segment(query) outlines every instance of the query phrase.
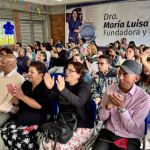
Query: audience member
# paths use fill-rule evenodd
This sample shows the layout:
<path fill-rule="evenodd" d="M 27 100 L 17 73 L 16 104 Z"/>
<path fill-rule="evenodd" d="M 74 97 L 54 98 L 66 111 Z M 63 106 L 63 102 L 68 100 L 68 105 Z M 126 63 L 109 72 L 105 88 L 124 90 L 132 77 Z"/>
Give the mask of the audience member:
<path fill-rule="evenodd" d="M 141 75 L 141 79 L 138 85 L 143 89 L 145 89 L 143 90 L 149 94 L 150 94 L 150 71 L 144 66 L 143 65 L 143 70 Z M 150 57 L 148 57 L 147 59 L 147 63 L 149 64 L 150 67 Z"/>
<path fill-rule="evenodd" d="M 34 46 L 34 50 L 36 54 L 37 52 L 38 51 L 42 50 L 40 49 L 41 43 L 39 41 L 35 41 Z"/>
<path fill-rule="evenodd" d="M 86 60 L 85 62 L 88 69 L 88 70 L 92 76 L 98 71 L 97 55 L 97 48 L 94 43 L 89 43 L 87 47 L 87 51 Z"/>
<path fill-rule="evenodd" d="M 114 42 L 116 54 L 123 57 L 124 55 L 124 51 L 120 42 L 118 40 Z"/>
<path fill-rule="evenodd" d="M 79 48 L 78 47 L 74 47 L 74 49 L 73 47 L 70 53 L 70 56 L 68 57 L 72 58 L 77 54 L 79 54 Z"/>
<path fill-rule="evenodd" d="M 12 50 L 6 47 L 4 47 L 0 50 L 0 54 L 1 56 L 9 54 L 13 54 L 13 52 L 11 51 Z"/>
<path fill-rule="evenodd" d="M 77 118 L 77 131 L 74 132 L 72 139 L 65 144 L 63 144 L 57 143 L 56 148 L 57 149 L 64 150 L 62 149 L 67 149 L 71 150 L 80 149 L 85 142 L 90 138 L 94 130 L 89 128 L 93 128 L 92 124 L 91 113 L 92 110 L 87 109 L 88 107 L 91 95 L 91 89 L 89 84 L 83 81 L 82 76 L 83 78 L 83 73 L 84 67 L 81 63 L 77 62 L 73 62 L 68 65 L 68 66 L 66 70 L 65 78 L 60 76 L 59 75 L 56 81 L 58 92 L 58 96 L 54 99 L 58 99 L 59 103 L 59 108 L 60 112 L 71 112 L 76 114 Z M 47 83 L 47 87 L 52 86 L 51 83 L 51 79 L 48 73 L 45 77 L 45 82 Z M 49 143 L 45 145 L 48 148 L 53 148 L 54 142 L 55 141 L 49 140 Z"/>
<path fill-rule="evenodd" d="M 109 58 L 109 56 L 105 55 L 101 55 L 100 57 L 99 55 L 98 61 L 98 65 L 99 71 L 93 76 L 92 85 L 92 98 L 96 101 L 97 105 L 101 100 L 106 89 L 108 85 L 114 84 L 118 82 L 117 74 L 116 74 L 115 70 L 111 68 L 111 62 Z"/>
<path fill-rule="evenodd" d="M 124 51 L 125 51 L 128 46 L 127 41 L 127 39 L 126 38 L 122 38 L 121 40 L 121 44 Z"/>
<path fill-rule="evenodd" d="M 14 49 L 13 53 L 16 58 L 18 57 L 19 50 L 22 48 L 22 44 L 19 42 L 18 41 L 15 45 L 15 49 Z"/>
<path fill-rule="evenodd" d="M 79 43 L 80 53 L 84 56 L 88 55 L 87 54 L 87 50 L 88 42 L 87 44 L 86 39 L 83 38 L 79 40 Z"/>
<path fill-rule="evenodd" d="M 11 91 L 9 88 L 9 91 L 13 97 L 14 97 L 18 100 L 14 103 L 19 105 L 19 110 L 17 114 L 12 121 L 8 122 L 4 127 L 1 132 L 1 136 L 6 146 L 10 149 L 15 150 L 15 149 L 20 150 L 20 149 L 25 150 L 39 150 L 36 133 L 38 132 L 38 125 L 40 125 L 45 122 L 46 122 L 47 117 L 47 113 L 49 112 L 50 103 L 52 98 L 51 95 L 51 90 L 53 83 L 49 86 L 49 90 L 46 86 L 43 79 L 44 75 L 46 72 L 46 67 L 43 63 L 34 61 L 36 62 L 31 63 L 29 68 L 28 75 L 28 80 L 27 80 L 23 83 L 21 87 L 15 86 Z M 51 80 L 52 83 L 55 80 Z"/>
<path fill-rule="evenodd" d="M 29 71 L 28 70 L 30 64 L 30 60 L 28 56 L 26 56 L 26 53 L 24 48 L 20 48 L 19 53 L 18 51 L 17 64 L 17 71 L 21 74 L 25 74 Z"/>
<path fill-rule="evenodd" d="M 84 57 L 79 54 L 76 54 L 73 58 L 73 60 L 71 61 L 75 62 L 79 62 L 83 64 L 84 66 L 83 76 L 83 80 L 88 83 L 91 84 L 92 80 L 92 77 L 88 70 L 87 71 L 86 64 L 83 62 L 85 62 Z"/>
<path fill-rule="evenodd" d="M 53 61 L 52 59 L 53 63 L 53 69 L 52 67 L 49 71 L 49 73 L 63 73 L 64 66 L 66 65 L 69 55 L 69 53 L 65 50 L 63 49 L 63 45 L 61 43 L 57 43 L 56 46 L 56 53 L 53 53 L 52 58 L 53 56 Z"/>
<path fill-rule="evenodd" d="M 47 57 L 46 57 L 47 59 L 46 64 L 47 68 L 49 68 L 50 61 L 51 55 L 50 51 L 46 48 L 48 48 L 48 43 L 42 43 L 41 46 L 41 50 L 45 52 Z"/>
<path fill-rule="evenodd" d="M 134 46 L 129 46 L 126 50 L 125 55 L 125 59 L 134 60 L 136 60 L 136 50 Z"/>
<path fill-rule="evenodd" d="M 0 127 L 2 127 L 2 126 L 7 120 L 11 118 L 13 112 L 14 114 L 15 112 L 13 105 L 13 99 L 12 95 L 8 92 L 7 87 L 7 86 L 9 83 L 17 85 L 21 85 L 22 84 L 24 80 L 23 76 L 18 73 L 17 74 L 16 67 L 16 60 L 15 56 L 11 54 L 6 54 L 8 55 L 1 56 L 1 63 L 0 70 L 3 72 L 0 75 L 0 92 L 1 90 L 0 99 Z"/>
<path fill-rule="evenodd" d="M 115 47 L 114 46 L 110 46 L 108 49 L 108 51 L 110 58 L 112 62 L 111 66 L 112 64 L 112 67 L 114 67 L 122 64 L 122 60 L 121 56 L 117 55 L 115 49 Z"/>
<path fill-rule="evenodd" d="M 120 144 L 120 148 L 113 143 L 118 140 L 123 140 L 128 141 L 126 145 L 128 150 L 136 150 L 140 149 L 140 140 L 144 135 L 145 122 L 144 121 L 150 109 L 150 96 L 142 89 L 136 85 L 134 84 L 139 80 L 141 72 L 142 69 L 140 64 L 133 60 L 127 60 L 121 65 L 119 73 L 119 85 L 115 84 L 108 87 L 102 101 L 100 110 L 99 111 L 99 116 L 100 120 L 105 121 L 104 124 L 105 124 L 105 128 L 100 131 L 99 136 L 96 141 L 94 145 L 93 150 L 101 150 L 99 149 L 109 150 L 113 149 L 118 150 L 122 149 Z"/>
<path fill-rule="evenodd" d="M 147 60 L 149 57 L 148 53 L 143 52 L 143 53 L 140 54 L 140 59 L 142 64 L 146 69 L 147 67 L 147 71 L 150 72 L 150 66 L 148 62 L 147 61 Z"/>
<path fill-rule="evenodd" d="M 31 62 L 35 61 L 35 53 L 33 49 L 33 46 L 29 45 L 28 45 L 26 49 L 27 50 L 26 54 L 27 58 L 28 56 Z"/>

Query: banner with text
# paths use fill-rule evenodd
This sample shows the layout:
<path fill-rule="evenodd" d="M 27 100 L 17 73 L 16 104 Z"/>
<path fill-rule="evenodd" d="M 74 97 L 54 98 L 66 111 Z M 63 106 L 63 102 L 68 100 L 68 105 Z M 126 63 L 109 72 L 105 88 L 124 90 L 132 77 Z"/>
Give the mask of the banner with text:
<path fill-rule="evenodd" d="M 105 4 L 101 4 L 83 7 L 79 10 L 82 10 L 82 23 L 88 22 L 92 23 L 95 27 L 95 39 L 96 43 L 100 46 L 105 46 L 114 41 L 119 40 L 124 37 L 127 38 L 128 42 L 131 41 L 135 41 L 136 45 L 144 44 L 149 45 L 150 45 L 150 9 L 150 1 L 140 1 L 136 2 L 128 2 Z M 67 19 L 66 22 L 66 27 L 65 25 L 66 33 L 66 42 L 68 42 L 68 38 L 69 30 Z M 75 8 L 71 8 L 73 9 L 66 9 L 66 19 L 67 17 L 68 19 L 67 14 L 71 13 Z"/>

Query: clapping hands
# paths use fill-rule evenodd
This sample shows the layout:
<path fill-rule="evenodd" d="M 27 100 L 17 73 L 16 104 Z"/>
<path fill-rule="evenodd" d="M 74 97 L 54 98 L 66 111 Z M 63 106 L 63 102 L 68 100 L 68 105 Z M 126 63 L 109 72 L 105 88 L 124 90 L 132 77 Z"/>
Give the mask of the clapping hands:
<path fill-rule="evenodd" d="M 17 99 L 18 99 L 22 100 L 24 96 L 24 94 L 20 86 L 9 84 L 8 83 L 7 88 L 8 90 L 11 95 L 12 95 Z"/>
<path fill-rule="evenodd" d="M 115 93 L 113 93 L 109 95 L 108 94 L 108 98 L 109 100 L 106 106 L 106 109 L 110 109 L 114 107 L 120 108 L 124 108 L 124 97 L 122 95 Z"/>

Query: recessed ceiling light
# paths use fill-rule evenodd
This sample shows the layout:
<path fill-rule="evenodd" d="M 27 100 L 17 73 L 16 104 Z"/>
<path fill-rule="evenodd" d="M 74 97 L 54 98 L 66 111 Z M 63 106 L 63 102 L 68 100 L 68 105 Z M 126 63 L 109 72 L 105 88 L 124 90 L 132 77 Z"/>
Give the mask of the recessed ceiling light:
<path fill-rule="evenodd" d="M 55 1 L 59 1 L 59 2 L 64 0 L 57 0 Z"/>

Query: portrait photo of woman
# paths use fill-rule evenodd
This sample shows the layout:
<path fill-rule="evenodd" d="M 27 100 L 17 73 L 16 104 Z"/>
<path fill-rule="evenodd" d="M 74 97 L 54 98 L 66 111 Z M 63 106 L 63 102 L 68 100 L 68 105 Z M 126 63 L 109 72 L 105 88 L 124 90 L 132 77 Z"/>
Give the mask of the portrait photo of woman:
<path fill-rule="evenodd" d="M 74 42 L 79 43 L 79 38 L 78 34 L 79 32 L 79 28 L 82 24 L 81 19 L 81 14 L 79 14 L 79 11 L 81 11 L 81 9 L 73 9 L 71 15 L 69 14 L 67 14 L 67 19 L 69 30 L 68 42 L 71 43 L 69 42 Z"/>

